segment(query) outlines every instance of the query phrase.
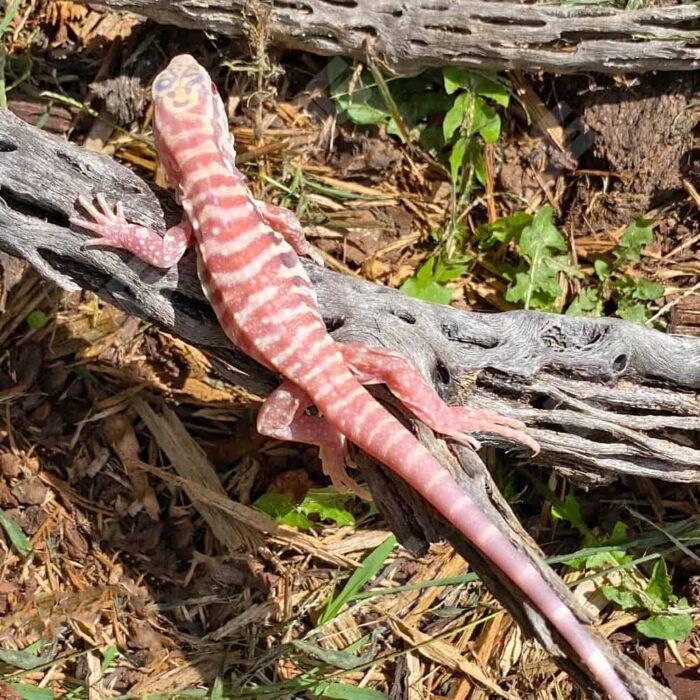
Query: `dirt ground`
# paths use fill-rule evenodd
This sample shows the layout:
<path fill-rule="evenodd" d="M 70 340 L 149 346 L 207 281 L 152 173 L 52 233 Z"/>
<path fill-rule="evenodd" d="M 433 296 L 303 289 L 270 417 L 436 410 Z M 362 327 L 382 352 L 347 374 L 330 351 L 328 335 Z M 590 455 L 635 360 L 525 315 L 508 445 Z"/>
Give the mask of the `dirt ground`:
<path fill-rule="evenodd" d="M 368 698 L 580 697 L 570 681 L 534 642 L 527 640 L 448 545 L 434 544 L 429 557 L 415 558 L 396 543 L 371 502 L 313 493 L 328 486 L 315 449 L 263 439 L 254 429 L 258 399 L 221 380 L 204 354 L 86 294 L 67 294 L 43 281 L 21 261 L 1 254 L 0 339 L 0 641 L 0 698 L 226 696 Z M 332 268 L 396 287 L 413 274 L 435 251 L 434 231 L 445 226 L 451 186 L 445 166 L 420 157 L 382 126 L 363 128 L 338 118 L 322 88 L 327 59 L 300 52 L 251 49 L 204 33 L 159 26 L 140 18 L 64 2 L 23 5 L 4 40 L 10 65 L 8 108 L 25 120 L 96 151 L 106 152 L 157 184 L 166 184 L 147 136 L 151 130 L 150 82 L 173 55 L 190 52 L 208 68 L 225 98 L 241 166 L 257 197 L 296 207 L 309 237 Z M 549 203 L 574 259 L 591 271 L 595 257 L 611 255 L 629 223 L 641 216 L 655 221 L 652 241 L 624 272 L 644 276 L 665 287 L 652 308 L 667 331 L 700 335 L 700 73 L 618 77 L 512 75 L 521 97 L 504 113 L 501 139 L 486 148 L 487 191 L 503 194 L 475 206 L 467 218 L 471 228 L 522 209 L 533 212 Z M 582 596 L 603 615 L 600 631 L 682 698 L 698 697 L 700 640 L 697 627 L 681 642 L 646 638 L 635 626 L 641 614 L 605 605 L 600 578 Z M 624 505 L 637 508 L 648 521 L 625 516 L 629 536 L 686 520 L 697 539 L 698 488 L 618 482 L 592 493 L 577 492 L 582 520 L 608 534 Z M 499 482 L 524 525 L 549 557 L 574 552 L 585 546 L 580 530 L 551 516 L 548 505 L 521 466 L 506 475 L 503 459 Z M 454 286 L 453 305 L 494 311 L 511 309 L 499 261 L 513 253 L 505 247 L 476 256 Z M 688 547 L 666 552 L 670 585 L 691 607 L 700 605 L 700 567 Z M 169 467 L 168 439 L 202 473 L 212 464 L 217 474 L 197 506 Z M 311 493 L 306 511 L 295 509 L 288 522 L 301 526 L 275 536 L 263 535 L 271 517 L 249 507 L 260 497 L 299 504 Z M 327 619 L 326 601 L 354 575 L 369 593 Z M 563 481 L 541 470 L 534 478 L 556 493 L 566 493 Z M 554 119 L 527 119 L 537 105 Z M 584 573 L 560 568 L 572 581 Z M 638 568 L 648 578 L 653 562 Z"/>

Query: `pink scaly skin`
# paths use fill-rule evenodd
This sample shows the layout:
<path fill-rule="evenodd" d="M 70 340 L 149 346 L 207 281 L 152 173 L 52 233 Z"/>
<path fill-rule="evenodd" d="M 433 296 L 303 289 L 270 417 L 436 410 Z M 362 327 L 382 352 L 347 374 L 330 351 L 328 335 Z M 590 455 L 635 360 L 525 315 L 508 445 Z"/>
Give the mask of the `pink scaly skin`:
<path fill-rule="evenodd" d="M 488 411 L 473 412 L 461 407 L 448 407 L 409 362 L 393 351 L 353 344 L 338 345 L 326 331 L 313 288 L 297 255 L 313 253 L 292 213 L 254 200 L 234 162 L 235 154 L 224 108 L 209 75 L 190 55 L 177 56 L 153 83 L 154 131 L 158 152 L 185 212 L 181 224 L 168 230 L 164 237 L 144 227 L 127 223 L 119 203 L 113 212 L 99 196 L 99 210 L 81 200 L 92 221 L 73 219 L 74 223 L 99 235 L 98 244 L 123 248 L 156 267 L 174 266 L 190 244 L 196 244 L 199 277 L 226 335 L 243 351 L 284 377 L 282 385 L 271 394 L 259 412 L 257 427 L 263 435 L 318 445 L 326 472 L 340 489 L 361 491 L 344 469 L 347 439 L 399 474 L 504 573 L 565 638 L 604 689 L 614 700 L 631 700 L 631 695 L 601 650 L 594 635 L 580 623 L 541 578 L 536 568 L 492 523 L 427 449 L 363 388 L 362 384 L 386 383 L 392 392 L 433 430 L 474 446 L 475 442 L 465 431 L 489 431 L 520 441 L 537 451 L 538 445 L 521 431 L 523 424 Z M 306 410 L 314 404 L 320 415 L 309 415 Z"/>

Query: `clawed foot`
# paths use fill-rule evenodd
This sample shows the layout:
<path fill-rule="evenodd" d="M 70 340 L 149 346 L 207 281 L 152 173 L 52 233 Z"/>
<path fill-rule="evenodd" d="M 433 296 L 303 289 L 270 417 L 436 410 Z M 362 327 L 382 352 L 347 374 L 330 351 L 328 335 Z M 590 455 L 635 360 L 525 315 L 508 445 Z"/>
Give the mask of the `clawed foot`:
<path fill-rule="evenodd" d="M 123 247 L 124 237 L 132 225 L 127 222 L 124 213 L 122 203 L 118 201 L 115 205 L 113 212 L 102 195 L 98 193 L 96 200 L 100 210 L 94 207 L 92 203 L 81 195 L 78 201 L 92 219 L 90 220 L 71 217 L 68 221 L 94 233 L 101 237 L 94 239 L 89 239 L 83 243 L 84 247 L 99 246 Z"/>
<path fill-rule="evenodd" d="M 459 442 L 478 449 L 480 445 L 475 439 L 464 433 L 468 431 L 491 432 L 517 441 L 529 447 L 535 455 L 539 453 L 540 447 L 537 442 L 524 432 L 526 425 L 519 420 L 506 417 L 488 409 L 471 410 L 463 407 L 450 407 L 451 416 L 450 429 L 442 432 Z"/>

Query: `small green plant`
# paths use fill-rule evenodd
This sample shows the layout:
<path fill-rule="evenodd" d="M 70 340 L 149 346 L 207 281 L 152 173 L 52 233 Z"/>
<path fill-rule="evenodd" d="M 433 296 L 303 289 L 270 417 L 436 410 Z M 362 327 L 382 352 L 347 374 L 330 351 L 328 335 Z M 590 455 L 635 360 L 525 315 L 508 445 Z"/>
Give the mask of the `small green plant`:
<path fill-rule="evenodd" d="M 559 279 L 562 274 L 570 278 L 583 278 L 578 266 L 573 264 L 567 251 L 567 245 L 563 236 L 552 222 L 553 209 L 548 204 L 533 216 L 525 212 L 517 212 L 491 223 L 481 225 L 477 230 L 476 243 L 481 250 L 488 250 L 498 244 L 513 242 L 517 245 L 520 258 L 518 264 L 514 266 L 506 262 L 502 263 L 502 274 L 511 284 L 505 295 L 507 301 L 521 304 L 527 309 L 538 309 L 548 311 L 561 311 L 563 303 L 563 293 Z"/>
<path fill-rule="evenodd" d="M 673 593 L 664 557 L 658 557 L 645 588 L 639 582 L 639 576 L 633 577 L 624 570 L 620 586 L 607 585 L 602 588 L 603 593 L 608 600 L 616 603 L 623 609 L 635 609 L 647 612 L 649 616 L 637 622 L 635 626 L 639 632 L 650 638 L 682 641 L 686 639 L 693 626 L 692 616 L 682 610 L 689 608 L 687 599 L 677 597 Z M 602 538 L 583 521 L 579 504 L 573 494 L 568 494 L 563 501 L 555 501 L 552 510 L 553 517 L 568 522 L 584 537 L 584 548 L 597 548 L 601 550 L 585 556 L 567 561 L 568 566 L 578 569 L 601 569 L 626 565 L 633 561 L 623 544 L 628 539 L 626 525 L 620 521 L 616 522 L 610 537 Z M 610 548 L 619 545 L 620 549 Z"/>
<path fill-rule="evenodd" d="M 356 78 L 350 62 L 344 59 L 334 58 L 329 63 L 330 84 L 329 90 L 340 117 L 345 117 L 359 126 L 385 125 L 387 132 L 403 140 L 404 131 L 397 122 L 393 113 L 394 105 L 410 136 L 419 140 L 428 127 L 428 118 L 433 115 L 446 112 L 453 102 L 436 79 L 425 75 L 408 78 L 400 76 L 384 78 L 375 71 L 363 70 Z"/>
<path fill-rule="evenodd" d="M 604 586 L 603 592 L 607 599 L 616 603 L 624 609 L 635 609 L 647 611 L 650 615 L 634 625 L 639 632 L 650 638 L 668 640 L 684 641 L 691 632 L 693 625 L 692 615 L 682 612 L 689 607 L 686 597 L 680 598 L 673 593 L 664 558 L 659 558 L 654 567 L 646 587 L 642 589 L 631 577 L 626 576 L 620 586 Z"/>
<path fill-rule="evenodd" d="M 409 295 L 426 301 L 445 304 L 449 304 L 452 296 L 452 289 L 445 287 L 444 283 L 459 278 L 465 270 L 464 265 L 448 261 L 444 255 L 438 255 L 428 259 L 418 270 L 414 276 L 409 278 L 402 283 L 400 290 Z"/>
<path fill-rule="evenodd" d="M 638 218 L 627 227 L 618 244 L 612 252 L 613 260 L 612 266 L 600 258 L 594 262 L 595 277 L 591 279 L 592 284 L 584 289 L 573 301 L 567 310 L 567 314 L 602 316 L 606 300 L 613 303 L 616 315 L 623 319 L 640 323 L 646 323 L 651 315 L 649 303 L 664 295 L 664 286 L 640 275 L 631 275 L 621 271 L 628 262 L 639 262 L 642 247 L 652 242 L 653 236 L 653 220 Z"/>
<path fill-rule="evenodd" d="M 310 489 L 301 502 L 295 504 L 288 494 L 269 492 L 264 494 L 251 505 L 256 508 L 274 517 L 277 522 L 304 530 L 312 529 L 314 522 L 307 516 L 315 514 L 322 520 L 335 522 L 338 526 L 353 525 L 355 521 L 354 516 L 342 506 L 352 496 L 339 493 L 333 486 L 321 489 Z"/>
<path fill-rule="evenodd" d="M 334 59 L 329 66 L 333 66 L 330 92 L 340 113 L 359 125 L 384 124 L 388 132 L 406 141 L 406 135 L 425 150 L 433 153 L 444 162 L 448 169 L 452 183 L 449 226 L 435 238 L 439 249 L 401 288 L 405 293 L 425 300 L 449 304 L 452 292 L 444 284 L 462 275 L 466 258 L 457 254 L 465 240 L 465 227 L 462 220 L 467 199 L 474 188 L 485 182 L 482 143 L 495 143 L 501 134 L 501 119 L 494 106 L 508 107 L 511 91 L 495 75 L 461 68 L 445 68 L 441 74 L 434 72 L 411 78 L 385 78 L 374 68 L 353 77 L 349 64 Z"/>
<path fill-rule="evenodd" d="M 584 280 L 586 285 L 567 307 L 566 314 L 602 316 L 607 303 L 610 312 L 624 319 L 644 323 L 650 318 L 648 303 L 660 297 L 664 291 L 663 286 L 642 276 L 633 276 L 621 270 L 628 262 L 639 262 L 642 247 L 651 242 L 653 222 L 641 217 L 630 224 L 612 253 L 612 265 L 601 259 L 594 260 L 594 275 L 586 277 L 577 265 L 572 264 L 564 237 L 552 223 L 553 208 L 547 205 L 534 215 L 520 211 L 477 228 L 476 245 L 484 252 L 497 245 L 512 242 L 517 245 L 520 259 L 516 267 L 506 262 L 501 264 L 501 273 L 511 284 L 506 293 L 506 299 L 529 308 L 558 312 L 563 310 L 563 291 L 560 284 L 560 277 Z"/>
<path fill-rule="evenodd" d="M 577 266 L 572 264 L 567 248 L 565 239 L 552 222 L 552 209 L 548 204 L 532 217 L 531 221 L 520 229 L 517 239 L 521 259 L 517 267 L 511 270 L 506 270 L 506 276 L 512 283 L 505 296 L 508 301 L 522 303 L 525 309 L 533 308 L 552 311 L 561 309 L 563 292 L 559 282 L 559 277 L 562 273 L 569 277 L 583 277 Z M 520 222 L 524 224 L 525 220 L 521 217 Z"/>
<path fill-rule="evenodd" d="M 490 102 L 505 108 L 509 105 L 511 90 L 494 75 L 458 67 L 446 67 L 443 71 L 443 80 L 446 93 L 454 96 L 454 101 L 444 118 L 442 125 L 442 135 L 449 152 L 449 162 L 455 202 L 465 190 L 471 187 L 475 178 L 483 185 L 485 181 L 483 162 L 483 151 L 477 135 L 486 143 L 495 143 L 501 135 L 501 118 Z"/>

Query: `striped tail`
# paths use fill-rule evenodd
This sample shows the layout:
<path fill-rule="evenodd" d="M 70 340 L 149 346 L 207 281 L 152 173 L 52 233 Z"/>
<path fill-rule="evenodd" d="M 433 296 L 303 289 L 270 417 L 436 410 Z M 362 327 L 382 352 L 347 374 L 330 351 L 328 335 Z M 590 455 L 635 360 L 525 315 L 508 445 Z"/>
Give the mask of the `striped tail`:
<path fill-rule="evenodd" d="M 599 647 L 593 635 L 584 627 L 544 581 L 536 568 L 489 519 L 478 506 L 460 487 L 451 475 L 413 435 L 363 388 L 346 369 L 334 376 L 334 398 L 312 397 L 327 421 L 338 429 L 352 442 L 398 474 L 430 503 L 463 535 L 504 573 L 559 632 L 580 657 L 599 683 L 614 700 L 633 700 L 632 696 Z"/>

